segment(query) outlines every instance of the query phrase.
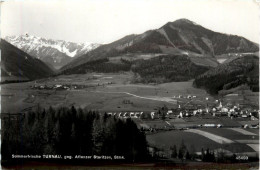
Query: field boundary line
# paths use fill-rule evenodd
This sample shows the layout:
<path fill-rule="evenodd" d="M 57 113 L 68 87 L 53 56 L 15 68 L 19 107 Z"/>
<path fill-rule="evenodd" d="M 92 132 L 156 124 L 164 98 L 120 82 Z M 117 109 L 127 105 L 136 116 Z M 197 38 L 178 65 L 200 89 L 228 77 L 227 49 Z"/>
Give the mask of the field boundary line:
<path fill-rule="evenodd" d="M 259 152 L 259 144 L 247 144 L 247 145 L 257 152 Z"/>
<path fill-rule="evenodd" d="M 257 134 L 250 132 L 240 128 L 228 128 L 234 131 L 238 132 L 245 135 L 250 135 L 257 136 Z"/>
<path fill-rule="evenodd" d="M 259 140 L 234 140 L 239 143 L 250 144 L 259 144 Z"/>
<path fill-rule="evenodd" d="M 207 138 L 216 142 L 220 144 L 228 144 L 233 143 L 235 142 L 231 140 L 217 135 L 207 132 L 196 129 L 189 129 L 184 131 L 189 132 L 190 132 L 198 134 Z"/>

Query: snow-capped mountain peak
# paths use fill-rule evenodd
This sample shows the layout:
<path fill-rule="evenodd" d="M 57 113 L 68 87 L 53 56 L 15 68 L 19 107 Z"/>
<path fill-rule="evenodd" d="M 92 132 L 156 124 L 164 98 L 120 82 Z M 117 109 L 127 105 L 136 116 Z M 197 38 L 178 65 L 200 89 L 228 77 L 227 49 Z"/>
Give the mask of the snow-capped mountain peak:
<path fill-rule="evenodd" d="M 90 51 L 100 46 L 100 44 L 92 43 L 86 42 L 88 43 L 79 43 L 69 42 L 61 40 L 46 39 L 46 38 L 39 37 L 27 34 L 23 35 L 17 36 L 9 36 L 5 38 L 5 40 L 22 50 L 29 54 L 38 58 L 44 61 L 57 68 L 62 66 L 66 64 L 73 59 L 71 58 L 73 57 L 77 57 L 77 56 L 85 54 Z"/>

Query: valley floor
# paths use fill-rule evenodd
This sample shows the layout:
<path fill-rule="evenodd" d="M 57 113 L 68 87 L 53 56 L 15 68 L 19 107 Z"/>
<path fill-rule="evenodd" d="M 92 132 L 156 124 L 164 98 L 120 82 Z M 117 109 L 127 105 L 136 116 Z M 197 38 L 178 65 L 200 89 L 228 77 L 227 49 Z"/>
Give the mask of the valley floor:
<path fill-rule="evenodd" d="M 175 82 L 156 85 L 150 84 L 131 84 L 132 74 L 128 73 L 123 73 L 121 74 L 98 74 L 76 75 L 61 76 L 57 77 L 29 82 L 7 84 L 1 85 L 2 107 L 2 112 L 5 113 L 9 112 L 12 113 L 24 111 L 39 105 L 43 107 L 56 106 L 68 106 L 72 105 L 84 108 L 106 111 L 151 111 L 158 107 L 165 105 L 170 108 L 174 108 L 178 107 L 178 104 L 184 104 L 190 102 L 187 98 L 188 95 L 197 96 L 192 102 L 203 104 L 206 102 L 205 97 L 209 98 L 208 102 L 215 102 L 214 98 L 209 95 L 202 89 L 197 89 L 192 87 L 192 81 L 184 82 Z M 69 87 L 66 89 L 52 88 L 55 86 L 62 86 L 60 85 Z M 123 101 L 129 101 L 127 104 Z"/>
<path fill-rule="evenodd" d="M 192 81 L 166 83 L 157 85 L 153 84 L 131 84 L 132 74 L 128 73 L 106 74 L 94 73 L 83 75 L 66 75 L 29 82 L 8 84 L 1 85 L 1 98 L 2 114 L 11 113 L 19 113 L 29 111 L 38 106 L 48 108 L 49 106 L 56 107 L 64 106 L 69 107 L 73 105 L 77 107 L 85 108 L 105 112 L 117 113 L 122 112 L 150 112 L 155 111 L 164 106 L 166 106 L 170 109 L 174 108 L 183 107 L 187 105 L 199 105 L 204 108 L 208 105 L 218 106 L 217 96 L 211 96 L 204 90 L 192 87 Z M 221 149 L 228 154 L 247 155 L 255 156 L 259 154 L 259 129 L 240 129 L 247 122 L 252 122 L 248 119 L 231 119 L 227 117 L 223 118 L 194 116 L 186 118 L 174 118 L 163 120 L 148 120 L 134 119 L 138 127 L 143 127 L 156 129 L 156 132 L 147 132 L 147 140 L 150 146 L 158 148 L 164 155 L 170 155 L 170 148 L 175 144 L 178 148 L 183 140 L 189 150 L 193 152 L 200 153 L 202 148 L 217 151 Z M 247 92 L 235 97 L 231 95 L 223 98 L 228 101 L 232 100 L 233 103 L 240 102 L 247 95 L 252 97 L 252 93 Z M 197 127 L 208 123 L 222 124 L 224 128 L 199 128 Z M 187 129 L 192 127 L 196 127 L 196 129 Z M 236 128 L 225 128 L 229 126 Z M 192 99 L 187 97 L 192 95 Z"/>

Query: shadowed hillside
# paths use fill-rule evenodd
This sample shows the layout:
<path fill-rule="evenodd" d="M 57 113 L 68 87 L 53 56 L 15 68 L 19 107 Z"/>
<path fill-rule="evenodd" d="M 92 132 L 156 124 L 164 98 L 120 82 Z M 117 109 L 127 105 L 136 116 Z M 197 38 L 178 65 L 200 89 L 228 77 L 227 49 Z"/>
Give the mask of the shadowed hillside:
<path fill-rule="evenodd" d="M 221 89 L 227 90 L 238 86 L 242 84 L 247 84 L 249 85 L 251 90 L 254 91 L 259 91 L 259 57 L 251 55 L 247 56 L 244 56 L 233 60 L 228 63 L 225 63 L 217 67 L 212 69 L 197 77 L 194 82 L 194 86 L 202 88 L 204 88 L 209 92 L 212 94 L 217 94 L 219 90 L 223 90 Z"/>
<path fill-rule="evenodd" d="M 146 60 L 142 59 L 138 59 L 133 61 L 129 61 L 121 58 L 116 63 L 108 59 L 108 58 L 91 61 L 73 68 L 64 71 L 60 74 L 83 74 L 95 72 L 104 73 L 113 73 L 123 71 L 131 71 L 135 74 L 135 78 L 133 81 L 136 83 L 162 83 L 174 81 L 186 81 L 192 79 L 208 70 L 211 67 L 197 65 L 192 62 L 188 56 L 182 55 L 162 55 Z"/>
<path fill-rule="evenodd" d="M 2 82 L 7 81 L 17 81 L 32 80 L 46 77 L 50 76 L 54 74 L 54 72 L 51 68 L 41 61 L 31 56 L 12 45 L 7 42 L 6 41 L 1 39 L 0 45 L 1 53 L 1 68 L 2 76 L 1 74 L 2 81 L 1 79 Z"/>

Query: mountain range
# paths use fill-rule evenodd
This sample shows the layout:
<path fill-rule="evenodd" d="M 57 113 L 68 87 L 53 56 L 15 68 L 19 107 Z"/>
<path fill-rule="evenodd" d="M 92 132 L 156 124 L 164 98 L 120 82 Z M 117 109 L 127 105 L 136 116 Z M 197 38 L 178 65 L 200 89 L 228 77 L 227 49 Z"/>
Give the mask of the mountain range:
<path fill-rule="evenodd" d="M 5 37 L 5 40 L 22 50 L 30 55 L 35 57 L 43 61 L 48 64 L 48 65 L 57 69 L 58 69 L 73 60 L 74 57 L 80 56 L 100 46 L 100 44 L 92 43 L 80 43 L 68 42 L 61 40 L 55 40 L 38 37 L 26 34 L 25 35 L 15 36 L 9 36 Z"/>
<path fill-rule="evenodd" d="M 151 53 L 156 54 L 186 55 L 196 64 L 200 65 L 217 67 L 218 63 L 215 56 L 231 53 L 251 53 L 259 51 L 258 44 L 257 44 L 239 36 L 220 33 L 212 31 L 186 19 L 180 19 L 173 22 L 169 22 L 160 28 L 154 30 L 150 30 L 138 35 L 129 35 L 109 44 L 103 45 L 73 60 L 60 69 L 64 70 L 75 67 L 90 61 L 105 58 L 109 58 L 119 56 L 126 56 L 129 54 L 133 54 L 137 56 L 141 54 L 149 54 Z"/>
<path fill-rule="evenodd" d="M 54 75 L 54 71 L 42 61 L 34 57 L 33 57 L 21 50 L 4 40 L 2 38 L 0 42 L 1 56 L 1 82 L 15 82 L 33 80 L 51 76 Z"/>
<path fill-rule="evenodd" d="M 30 55 L 22 52 L 22 56 L 31 56 L 28 58 L 40 59 L 49 65 L 48 69 L 53 66 L 57 68 L 61 67 L 57 74 L 84 74 L 92 72 L 115 72 L 128 71 L 134 73 L 133 83 L 161 83 L 175 81 L 185 81 L 195 79 L 194 86 L 205 88 L 210 94 L 216 94 L 219 90 L 232 88 L 238 86 L 242 83 L 247 83 L 253 89 L 257 89 L 256 84 L 259 80 L 258 76 L 252 76 L 258 68 L 259 57 L 257 54 L 259 51 L 259 45 L 240 36 L 220 33 L 212 31 L 204 27 L 186 19 L 180 19 L 173 22 L 169 22 L 157 29 L 153 30 L 149 30 L 141 34 L 135 34 L 129 35 L 111 43 L 102 45 L 96 44 L 91 44 L 90 46 L 62 41 L 57 41 L 26 35 L 27 36 L 9 37 L 5 39 Z M 8 69 L 3 69 L 4 73 L 8 76 Z M 48 75 L 54 74 L 53 70 L 48 72 Z M 7 42 L 3 41 L 6 47 Z M 217 81 L 220 79 L 224 81 Z"/>

